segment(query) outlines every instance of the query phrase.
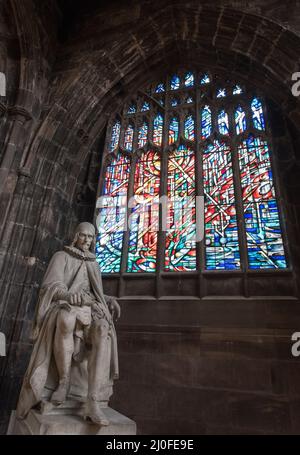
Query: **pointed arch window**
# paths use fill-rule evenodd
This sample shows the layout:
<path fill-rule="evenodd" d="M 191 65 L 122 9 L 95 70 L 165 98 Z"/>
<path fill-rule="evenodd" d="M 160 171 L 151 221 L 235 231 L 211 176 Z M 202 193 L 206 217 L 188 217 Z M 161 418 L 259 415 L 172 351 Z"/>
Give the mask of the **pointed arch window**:
<path fill-rule="evenodd" d="M 148 126 L 147 122 L 143 122 L 143 123 L 139 130 L 138 137 L 138 147 L 140 148 L 145 146 L 147 142 L 148 138 Z"/>
<path fill-rule="evenodd" d="M 245 112 L 241 106 L 240 105 L 236 108 L 235 113 L 235 120 L 236 134 L 238 135 L 242 133 L 246 130 L 246 116 Z"/>
<path fill-rule="evenodd" d="M 252 100 L 251 104 L 253 123 L 254 127 L 259 130 L 261 130 L 261 131 L 265 129 L 265 123 L 264 118 L 263 109 L 261 101 L 257 98 L 256 97 Z"/>
<path fill-rule="evenodd" d="M 173 117 L 170 122 L 169 129 L 169 144 L 172 144 L 178 140 L 179 130 L 179 122 L 177 117 Z"/>
<path fill-rule="evenodd" d="M 208 71 L 178 71 L 165 79 L 146 87 L 110 120 L 104 154 L 99 197 L 104 195 L 104 201 L 97 213 L 100 229 L 96 249 L 97 259 L 104 273 L 138 274 L 160 272 L 173 273 L 202 273 L 211 272 L 252 273 L 256 270 L 279 269 L 283 270 L 289 267 L 286 251 L 286 241 L 273 171 L 272 152 L 263 95 L 251 92 L 237 81 L 210 75 Z M 196 217 L 196 197 L 204 195 L 204 240 L 198 244 L 195 239 Z M 162 230 L 162 211 L 159 207 L 161 195 L 167 197 L 167 228 Z M 125 204 L 131 200 L 130 207 Z"/>
<path fill-rule="evenodd" d="M 153 143 L 158 146 L 159 146 L 162 144 L 163 124 L 163 116 L 160 114 L 159 114 L 154 118 L 153 125 Z"/>
<path fill-rule="evenodd" d="M 132 124 L 129 124 L 125 131 L 124 142 L 124 148 L 128 151 L 132 151 L 133 145 L 134 128 Z"/>

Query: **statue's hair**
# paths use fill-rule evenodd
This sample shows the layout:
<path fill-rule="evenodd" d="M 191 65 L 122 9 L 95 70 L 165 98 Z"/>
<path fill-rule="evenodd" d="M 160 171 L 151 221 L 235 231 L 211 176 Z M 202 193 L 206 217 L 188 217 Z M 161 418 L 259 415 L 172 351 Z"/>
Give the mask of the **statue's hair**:
<path fill-rule="evenodd" d="M 90 228 L 93 232 L 93 238 L 89 251 L 93 253 L 95 253 L 96 241 L 96 233 L 95 228 L 92 224 L 87 222 L 83 222 L 78 225 L 75 231 L 74 237 L 72 242 L 71 245 L 71 246 L 75 246 L 77 242 L 79 234 L 80 233 L 82 228 L 85 227 L 86 227 Z"/>

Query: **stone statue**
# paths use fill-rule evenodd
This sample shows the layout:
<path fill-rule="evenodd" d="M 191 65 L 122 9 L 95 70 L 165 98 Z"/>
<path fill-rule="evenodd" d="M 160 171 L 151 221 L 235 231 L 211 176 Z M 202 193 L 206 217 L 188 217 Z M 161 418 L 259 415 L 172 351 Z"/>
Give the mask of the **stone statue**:
<path fill-rule="evenodd" d="M 29 411 L 40 403 L 50 401 L 57 407 L 68 399 L 84 401 L 83 418 L 102 426 L 109 425 L 109 421 L 100 407 L 106 406 L 112 392 L 113 380 L 118 378 L 118 363 L 117 342 L 113 319 L 120 317 L 120 307 L 115 298 L 104 295 L 103 290 L 100 269 L 93 252 L 95 247 L 95 229 L 92 224 L 84 222 L 77 227 L 72 244 L 53 255 L 43 280 L 40 290 L 33 336 L 35 343 L 21 391 L 17 408 L 17 419 L 24 419 Z"/>

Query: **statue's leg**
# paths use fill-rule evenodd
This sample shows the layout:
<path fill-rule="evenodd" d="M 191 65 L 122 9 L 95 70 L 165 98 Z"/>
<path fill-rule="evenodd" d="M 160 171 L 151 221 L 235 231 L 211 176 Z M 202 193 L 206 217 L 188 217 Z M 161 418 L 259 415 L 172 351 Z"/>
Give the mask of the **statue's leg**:
<path fill-rule="evenodd" d="M 109 368 L 110 364 L 110 359 L 108 359 L 108 343 L 110 342 L 108 333 L 109 331 L 109 323 L 105 319 L 94 321 L 93 322 L 90 329 L 90 339 L 92 347 L 88 359 L 88 396 L 84 418 L 94 421 L 93 422 L 104 426 L 109 425 L 109 421 L 101 410 L 99 403 L 99 392 L 105 381 L 106 376 L 106 368 Z"/>
<path fill-rule="evenodd" d="M 56 390 L 52 395 L 51 400 L 54 404 L 59 404 L 65 401 L 68 391 L 70 379 L 70 372 L 72 359 L 72 355 L 74 351 L 74 332 L 76 321 L 76 314 L 71 311 L 69 313 L 67 310 L 61 309 L 59 312 L 57 319 L 56 330 L 54 341 L 54 355 L 59 377 L 59 384 Z"/>

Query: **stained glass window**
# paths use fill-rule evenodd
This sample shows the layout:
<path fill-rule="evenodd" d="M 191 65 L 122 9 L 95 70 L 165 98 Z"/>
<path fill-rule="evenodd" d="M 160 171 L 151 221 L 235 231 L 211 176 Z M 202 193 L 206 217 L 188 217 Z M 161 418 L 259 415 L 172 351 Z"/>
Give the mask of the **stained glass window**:
<path fill-rule="evenodd" d="M 266 141 L 251 136 L 243 142 L 239 148 L 239 159 L 243 197 L 244 217 L 245 221 L 248 253 L 249 269 L 255 269 L 278 268 L 286 268 L 286 264 L 278 210 L 272 173 L 270 157 L 270 152 Z"/>
<path fill-rule="evenodd" d="M 200 82 L 200 84 L 206 84 L 210 83 L 210 79 L 208 75 L 209 74 L 204 74 L 201 79 Z"/>
<path fill-rule="evenodd" d="M 160 146 L 162 143 L 163 123 L 163 116 L 160 114 L 158 114 L 155 118 L 153 124 L 153 143 L 158 146 Z"/>
<path fill-rule="evenodd" d="M 184 134 L 186 139 L 193 141 L 195 136 L 194 125 L 194 119 L 192 115 L 188 115 L 186 118 L 184 126 Z"/>
<path fill-rule="evenodd" d="M 235 85 L 233 89 L 233 95 L 241 94 L 242 93 L 242 89 L 239 85 Z"/>
<path fill-rule="evenodd" d="M 218 120 L 219 132 L 224 135 L 228 135 L 229 133 L 229 122 L 227 113 L 223 110 L 221 110 L 218 115 Z"/>
<path fill-rule="evenodd" d="M 201 117 L 201 129 L 202 139 L 206 139 L 207 138 L 211 135 L 212 131 L 212 125 L 211 112 L 210 107 L 206 105 L 202 110 Z"/>
<path fill-rule="evenodd" d="M 103 202 L 100 210 L 98 226 L 100 226 L 100 231 L 97 237 L 96 248 L 96 256 L 101 268 L 101 271 L 105 273 L 120 272 L 121 256 L 125 226 L 126 216 L 126 207 L 127 193 L 130 169 L 130 163 L 128 158 L 118 154 L 117 158 L 114 158 L 110 164 L 106 168 L 102 200 Z"/>
<path fill-rule="evenodd" d="M 257 98 L 253 98 L 251 105 L 253 122 L 255 128 L 259 130 L 264 130 L 265 128 L 265 124 L 263 110 L 261 101 Z"/>
<path fill-rule="evenodd" d="M 163 83 L 160 83 L 156 86 L 155 93 L 160 93 L 165 91 L 165 88 Z"/>
<path fill-rule="evenodd" d="M 262 95 L 227 79 L 223 81 L 203 72 L 179 70 L 176 74 L 144 88 L 110 119 L 104 159 L 105 166 L 101 175 L 104 203 L 97 216 L 97 224 L 100 228 L 96 248 L 97 259 L 104 273 L 143 272 L 191 272 L 198 269 L 213 271 L 225 271 L 240 270 L 239 275 L 254 269 L 284 269 L 288 268 L 280 216 L 280 208 L 276 198 L 272 168 L 272 158 L 267 139 L 269 132 L 267 128 Z M 204 192 L 204 240 L 196 245 L 195 225 L 196 213 L 195 198 Z M 162 214 L 159 205 L 161 195 L 167 197 L 167 231 L 159 234 L 163 224 Z M 125 208 L 127 198 L 132 201 L 133 195 L 135 203 Z M 127 218 L 129 218 L 129 229 L 125 231 Z"/>
<path fill-rule="evenodd" d="M 179 128 L 179 122 L 177 118 L 175 117 L 173 117 L 170 122 L 169 129 L 169 144 L 171 144 L 177 141 L 178 140 Z"/>
<path fill-rule="evenodd" d="M 160 159 L 159 154 L 150 150 L 144 153 L 137 163 L 134 176 L 134 193 L 136 205 L 132 210 L 130 217 L 130 227 L 127 270 L 129 272 L 154 272 L 156 268 L 157 240 L 159 205 L 158 206 L 160 175 Z"/>
<path fill-rule="evenodd" d="M 166 235 L 165 269 L 171 271 L 188 271 L 196 269 L 196 252 L 195 229 L 195 176 L 194 151 L 182 145 L 169 155 L 168 164 L 168 178 L 167 182 L 168 194 L 168 229 Z"/>
<path fill-rule="evenodd" d="M 121 125 L 120 121 L 116 121 L 113 126 L 112 129 L 110 145 L 110 150 L 111 152 L 117 149 L 119 144 L 120 137 Z"/>
<path fill-rule="evenodd" d="M 194 85 L 194 77 L 193 73 L 189 72 L 185 74 L 184 82 L 186 87 L 190 87 Z"/>
<path fill-rule="evenodd" d="M 127 113 L 130 114 L 132 114 L 136 112 L 136 106 L 135 104 L 131 104 L 128 109 Z"/>
<path fill-rule="evenodd" d="M 149 103 L 145 101 L 142 106 L 141 108 L 141 112 L 144 112 L 150 110 L 150 105 Z"/>
<path fill-rule="evenodd" d="M 238 106 L 235 112 L 235 120 L 236 132 L 238 135 L 245 131 L 246 129 L 246 116 L 244 111 L 242 107 L 240 106 Z"/>
<path fill-rule="evenodd" d="M 129 124 L 125 132 L 124 141 L 124 148 L 129 151 L 132 151 L 133 143 L 134 129 L 132 124 Z"/>
<path fill-rule="evenodd" d="M 174 75 L 171 80 L 170 86 L 171 90 L 175 90 L 179 89 L 180 85 L 180 80 L 179 76 L 175 75 Z"/>
<path fill-rule="evenodd" d="M 203 176 L 205 199 L 205 246 L 206 268 L 211 270 L 240 269 L 240 259 L 237 222 L 234 192 L 232 162 L 231 151 L 229 147 L 222 143 L 215 141 L 213 145 L 209 145 L 205 150 L 203 156 Z"/>
<path fill-rule="evenodd" d="M 145 121 L 141 127 L 140 127 L 138 135 L 138 147 L 140 148 L 145 146 L 147 142 L 148 136 L 148 126 L 146 122 Z"/>
<path fill-rule="evenodd" d="M 226 95 L 226 90 L 224 89 L 218 89 L 217 92 L 217 98 L 225 97 Z"/>

